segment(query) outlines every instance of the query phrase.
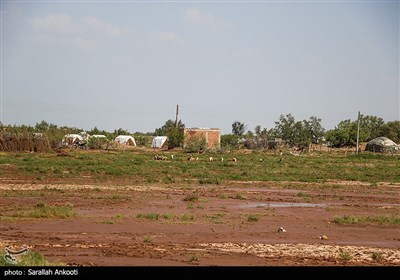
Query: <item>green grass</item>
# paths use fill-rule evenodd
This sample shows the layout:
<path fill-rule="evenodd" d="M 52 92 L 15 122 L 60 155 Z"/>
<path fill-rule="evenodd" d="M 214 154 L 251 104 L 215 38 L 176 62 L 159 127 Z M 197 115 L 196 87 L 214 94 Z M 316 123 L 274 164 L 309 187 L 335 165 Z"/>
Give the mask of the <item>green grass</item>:
<path fill-rule="evenodd" d="M 247 217 L 247 221 L 251 222 L 255 222 L 259 220 L 259 217 L 257 215 L 249 214 Z"/>
<path fill-rule="evenodd" d="M 145 236 L 143 240 L 144 243 L 151 243 L 153 241 L 151 237 L 152 236 Z"/>
<path fill-rule="evenodd" d="M 189 213 L 185 213 L 181 215 L 180 220 L 186 222 L 190 221 L 189 222 L 195 221 L 196 217 L 195 218 L 195 214 Z"/>
<path fill-rule="evenodd" d="M 212 215 L 204 215 L 205 218 L 210 222 L 216 224 L 225 224 L 226 222 L 221 219 L 226 215 L 226 214 L 222 212 L 218 212 Z"/>
<path fill-rule="evenodd" d="M 301 192 L 297 193 L 298 198 L 299 197 L 306 198 L 310 198 L 311 196 L 312 195 L 302 192 Z"/>
<path fill-rule="evenodd" d="M 246 198 L 246 196 L 241 193 L 237 192 L 239 193 L 236 193 L 234 197 L 233 196 L 234 199 L 245 200 Z"/>
<path fill-rule="evenodd" d="M 359 216 L 346 215 L 342 216 L 338 216 L 336 217 L 331 221 L 337 224 L 374 224 L 387 225 L 391 225 L 400 226 L 400 215 L 392 215 L 370 216 Z"/>
<path fill-rule="evenodd" d="M 38 203 L 31 209 L 25 210 L 25 209 L 13 211 L 7 215 L 3 215 L 6 217 L 21 218 L 32 218 L 36 219 L 55 218 L 60 218 L 60 219 L 76 217 L 77 215 L 76 211 L 73 208 L 73 206 L 67 203 L 61 206 L 55 205 L 49 205 L 42 203 Z"/>
<path fill-rule="evenodd" d="M 164 220 L 169 221 L 168 223 L 181 221 L 182 222 L 191 222 L 195 221 L 196 217 L 195 214 L 189 213 L 184 213 L 181 215 L 179 215 L 171 213 L 166 213 L 162 214 L 158 213 L 147 213 L 145 214 L 138 214 L 137 213 L 136 218 L 142 219 L 146 219 L 155 221 Z"/>
<path fill-rule="evenodd" d="M 350 261 L 353 257 L 350 252 L 344 251 L 340 251 L 339 254 L 339 259 L 345 261 Z"/>
<path fill-rule="evenodd" d="M 216 177 L 217 178 L 203 178 L 199 179 L 199 184 L 213 184 L 218 185 L 222 183 L 222 180 Z"/>
<path fill-rule="evenodd" d="M 398 172 L 400 168 L 400 161 L 398 156 L 390 156 L 375 154 L 344 155 L 322 154 L 315 156 L 293 157 L 285 157 L 280 161 L 278 156 L 272 154 L 263 156 L 264 162 L 259 161 L 259 153 L 244 154 L 236 151 L 230 152 L 229 157 L 234 157 L 239 160 L 235 163 L 224 161 L 211 164 L 206 160 L 211 154 L 199 154 L 199 161 L 194 164 L 187 162 L 185 153 L 177 152 L 174 160 L 166 164 L 154 161 L 154 153 L 149 151 L 130 150 L 113 152 L 103 151 L 97 153 L 77 150 L 70 152 L 71 157 L 60 157 L 53 153 L 3 153 L 0 159 L 0 164 L 9 164 L 16 167 L 5 172 L 1 176 L 15 176 L 22 175 L 46 181 L 55 177 L 61 182 L 71 182 L 71 180 L 78 180 L 83 176 L 88 176 L 97 182 L 106 181 L 130 180 L 131 183 L 158 183 L 163 182 L 169 184 L 208 184 L 217 185 L 227 181 L 288 181 L 319 182 L 329 180 L 361 181 L 368 182 L 373 186 L 378 182 L 400 183 Z M 228 158 L 227 154 L 219 153 L 211 156 Z M 365 166 L 374 166 L 372 170 Z"/>
<path fill-rule="evenodd" d="M 380 261 L 384 259 L 383 254 L 380 252 L 373 252 L 371 255 L 372 260 L 376 261 Z"/>
<path fill-rule="evenodd" d="M 47 260 L 42 254 L 30 250 L 24 255 L 23 255 L 16 257 L 17 259 L 16 264 L 13 264 L 6 261 L 4 257 L 5 257 L 6 251 L 5 253 L 5 248 L 0 248 L 0 266 L 56 266 L 63 265 L 60 263 L 52 263 Z"/>
<path fill-rule="evenodd" d="M 196 262 L 200 260 L 200 257 L 199 256 L 195 254 L 196 255 L 191 255 L 188 260 L 190 262 Z"/>
<path fill-rule="evenodd" d="M 137 213 L 136 218 L 138 218 L 153 220 L 157 220 L 159 219 L 161 215 L 158 213 L 149 213 L 145 214 L 138 214 Z"/>

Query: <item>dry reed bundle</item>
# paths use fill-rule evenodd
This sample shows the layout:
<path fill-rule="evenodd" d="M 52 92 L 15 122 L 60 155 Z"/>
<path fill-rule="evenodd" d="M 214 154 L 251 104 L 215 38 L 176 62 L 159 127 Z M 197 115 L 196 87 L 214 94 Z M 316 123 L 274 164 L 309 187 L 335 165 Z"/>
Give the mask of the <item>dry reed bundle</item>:
<path fill-rule="evenodd" d="M 35 133 L 21 133 L 15 134 L 2 132 L 0 135 L 0 151 L 11 152 L 18 152 L 22 151 L 31 152 L 49 152 L 51 149 L 49 141 L 45 134 Z"/>

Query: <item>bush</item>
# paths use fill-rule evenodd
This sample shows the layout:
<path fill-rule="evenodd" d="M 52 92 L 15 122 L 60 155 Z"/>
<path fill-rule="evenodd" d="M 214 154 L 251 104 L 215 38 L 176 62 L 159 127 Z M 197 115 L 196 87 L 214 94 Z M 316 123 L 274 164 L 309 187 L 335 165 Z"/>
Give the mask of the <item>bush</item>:
<path fill-rule="evenodd" d="M 195 137 L 193 135 L 192 137 L 188 139 L 185 143 L 185 150 L 188 152 L 204 152 L 207 148 L 207 143 L 205 138 L 200 136 L 199 137 Z"/>
<path fill-rule="evenodd" d="M 222 135 L 221 138 L 221 148 L 230 150 L 231 149 L 238 149 L 240 146 L 239 139 L 240 141 L 240 136 L 232 134 L 228 134 L 226 135 Z"/>
<path fill-rule="evenodd" d="M 106 149 L 108 145 L 109 140 L 106 138 L 91 137 L 88 141 L 88 148 L 91 149 Z"/>
<path fill-rule="evenodd" d="M 172 148 L 182 147 L 184 138 L 183 129 L 172 127 L 174 128 L 170 128 L 167 132 L 166 135 L 168 138 L 168 149 L 174 149 Z"/>

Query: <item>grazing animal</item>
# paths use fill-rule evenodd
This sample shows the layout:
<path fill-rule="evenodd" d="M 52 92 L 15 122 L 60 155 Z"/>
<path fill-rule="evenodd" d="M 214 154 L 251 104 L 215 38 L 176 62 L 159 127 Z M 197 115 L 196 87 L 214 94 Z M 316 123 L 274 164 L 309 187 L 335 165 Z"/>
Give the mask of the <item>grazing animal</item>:
<path fill-rule="evenodd" d="M 221 162 L 225 161 L 224 160 L 223 156 L 222 158 L 221 156 Z"/>
<path fill-rule="evenodd" d="M 174 155 L 170 155 L 171 160 L 173 160 L 174 159 Z"/>
<path fill-rule="evenodd" d="M 210 162 L 213 161 L 213 157 L 209 157 L 209 160 Z"/>
<path fill-rule="evenodd" d="M 232 161 L 237 162 L 237 159 L 235 158 L 233 158 Z"/>
<path fill-rule="evenodd" d="M 157 155 L 153 158 L 156 160 L 167 160 L 169 159 L 165 156 Z"/>
<path fill-rule="evenodd" d="M 187 159 L 189 161 L 198 161 L 198 157 L 194 158 L 191 154 Z"/>

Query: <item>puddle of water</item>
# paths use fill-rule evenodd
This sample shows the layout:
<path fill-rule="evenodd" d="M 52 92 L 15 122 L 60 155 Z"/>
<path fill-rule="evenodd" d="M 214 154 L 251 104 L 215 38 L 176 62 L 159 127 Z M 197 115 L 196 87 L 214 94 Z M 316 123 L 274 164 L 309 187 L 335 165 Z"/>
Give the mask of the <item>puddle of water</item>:
<path fill-rule="evenodd" d="M 277 208 L 282 207 L 327 207 L 328 205 L 329 204 L 317 203 L 305 203 L 285 202 L 273 202 L 271 203 L 251 203 L 244 205 L 240 206 L 246 208 L 270 207 Z"/>

